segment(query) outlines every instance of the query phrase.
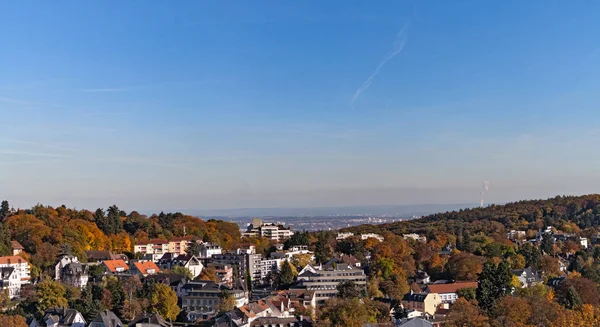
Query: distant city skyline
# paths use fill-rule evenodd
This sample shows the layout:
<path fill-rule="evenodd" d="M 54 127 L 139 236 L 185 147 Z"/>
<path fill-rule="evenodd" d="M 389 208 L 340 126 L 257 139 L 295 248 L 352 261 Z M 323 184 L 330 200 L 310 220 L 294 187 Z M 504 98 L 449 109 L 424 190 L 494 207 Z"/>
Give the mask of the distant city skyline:
<path fill-rule="evenodd" d="M 599 2 L 511 1 L 493 3 L 476 1 L 447 2 L 385 1 L 370 3 L 353 1 L 253 2 L 120 2 L 114 1 L 0 2 L 0 23 L 4 47 L 0 54 L 0 199 L 8 199 L 14 207 L 29 207 L 38 203 L 92 209 L 116 204 L 126 210 L 257 208 L 479 203 L 482 180 L 491 181 L 484 202 L 493 203 L 600 192 L 600 153 L 595 151 L 600 130 L 600 42 Z"/>

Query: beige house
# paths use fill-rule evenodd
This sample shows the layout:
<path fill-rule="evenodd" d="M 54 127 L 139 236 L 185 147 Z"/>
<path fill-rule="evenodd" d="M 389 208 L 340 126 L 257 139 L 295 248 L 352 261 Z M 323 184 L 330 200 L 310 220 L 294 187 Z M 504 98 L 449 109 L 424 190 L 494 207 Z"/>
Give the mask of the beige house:
<path fill-rule="evenodd" d="M 404 309 L 410 310 L 411 309 L 419 311 L 430 315 L 434 315 L 438 307 L 442 304 L 442 300 L 440 295 L 436 293 L 412 293 L 412 292 L 405 295 L 402 300 L 401 303 Z"/>

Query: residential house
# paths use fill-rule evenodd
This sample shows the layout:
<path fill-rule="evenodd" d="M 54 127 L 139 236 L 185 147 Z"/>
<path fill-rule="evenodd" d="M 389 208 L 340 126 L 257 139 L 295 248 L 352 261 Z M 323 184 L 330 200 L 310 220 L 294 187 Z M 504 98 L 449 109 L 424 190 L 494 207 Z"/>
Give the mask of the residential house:
<path fill-rule="evenodd" d="M 195 278 L 199 276 L 204 268 L 204 267 L 201 261 L 193 255 L 186 254 L 184 255 L 180 255 L 173 259 L 170 265 L 170 269 L 175 266 L 181 266 L 189 270 L 193 277 Z"/>
<path fill-rule="evenodd" d="M 458 297 L 456 293 L 458 290 L 466 288 L 477 288 L 478 284 L 477 282 L 454 282 L 456 283 L 442 284 L 429 284 L 426 289 L 426 293 L 436 293 L 440 296 L 443 303 L 454 303 Z"/>
<path fill-rule="evenodd" d="M 0 290 L 4 291 L 8 291 L 9 298 L 16 298 L 20 293 L 20 279 L 14 267 L 2 267 L 0 270 Z"/>
<path fill-rule="evenodd" d="M 518 278 L 520 282 L 523 287 L 529 287 L 542 282 L 543 281 L 541 271 L 534 271 L 531 267 L 527 267 L 529 268 L 512 270 L 513 274 Z"/>
<path fill-rule="evenodd" d="M 56 308 L 52 308 L 45 311 L 43 316 L 39 322 L 34 319 L 30 322 L 29 327 L 85 327 L 87 324 L 82 314 L 76 310 L 72 309 Z"/>
<path fill-rule="evenodd" d="M 367 278 L 363 270 L 355 268 L 347 264 L 335 264 L 337 265 L 319 266 L 314 266 L 308 265 L 298 274 L 297 279 L 298 283 L 291 288 L 294 289 L 299 289 L 314 290 L 316 293 L 316 299 L 319 304 L 323 303 L 328 299 L 337 296 L 337 286 L 341 283 L 348 281 L 352 281 L 360 287 L 366 288 Z"/>
<path fill-rule="evenodd" d="M 261 279 L 261 261 L 262 257 L 261 254 L 245 254 L 227 253 L 218 255 L 214 255 L 212 262 L 216 262 L 226 264 L 233 266 L 237 266 L 238 274 L 237 278 L 245 281 L 247 273 L 250 277 L 252 281 L 257 281 Z"/>
<path fill-rule="evenodd" d="M 183 286 L 189 281 L 185 275 L 170 273 L 164 274 L 166 273 L 157 273 L 159 274 L 149 275 L 145 279 L 146 281 L 151 280 L 157 283 L 167 284 L 176 294 L 180 298 L 183 294 Z"/>
<path fill-rule="evenodd" d="M 89 251 L 85 251 L 86 254 L 88 259 L 88 262 L 99 262 L 107 260 L 114 260 L 123 259 L 121 256 L 113 254 L 111 251 L 105 250 L 91 250 Z"/>
<path fill-rule="evenodd" d="M 12 240 L 11 243 L 12 255 L 14 256 L 18 256 L 24 249 L 24 248 L 18 241 Z"/>
<path fill-rule="evenodd" d="M 580 237 L 579 240 L 580 244 L 583 249 L 587 249 L 588 247 L 588 239 L 586 238 Z"/>
<path fill-rule="evenodd" d="M 356 268 L 360 268 L 362 264 L 360 260 L 359 260 L 355 257 L 351 255 L 341 254 L 335 254 L 334 258 L 330 260 L 327 264 L 328 265 L 335 263 L 338 264 L 340 263 L 349 265 Z"/>
<path fill-rule="evenodd" d="M 442 303 L 442 299 L 440 295 L 436 293 L 414 293 L 410 292 L 402 298 L 401 303 L 404 309 L 415 310 L 431 315 L 435 314 L 437 309 Z"/>
<path fill-rule="evenodd" d="M 11 272 L 10 269 L 3 269 L 3 276 L 7 278 L 2 280 L 2 288 L 8 289 L 10 294 L 11 290 L 14 296 L 18 296 L 22 285 L 29 284 L 31 279 L 30 274 L 30 266 L 28 262 L 24 259 L 19 256 L 4 256 L 0 258 L 0 268 L 11 268 L 15 269 Z"/>
<path fill-rule="evenodd" d="M 420 270 L 419 269 L 416 273 L 415 279 L 416 283 L 421 284 L 429 284 L 431 281 L 430 277 L 427 273 L 427 272 Z"/>
<path fill-rule="evenodd" d="M 121 322 L 121 321 L 112 311 L 108 310 L 104 310 L 99 313 L 96 318 L 92 321 L 88 327 L 123 327 L 126 325 Z"/>
<path fill-rule="evenodd" d="M 526 235 L 526 231 L 510 230 L 507 234 L 507 238 L 510 240 L 515 241 L 519 241 L 525 239 Z"/>
<path fill-rule="evenodd" d="M 294 307 L 299 307 L 312 308 L 313 312 L 317 306 L 317 302 L 316 291 L 312 290 L 296 289 L 291 289 L 289 290 L 284 290 L 278 291 L 274 293 L 285 297 L 289 299 Z"/>
<path fill-rule="evenodd" d="M 129 268 L 125 261 L 118 259 L 120 260 L 106 260 L 102 262 L 103 267 L 104 266 L 106 275 L 107 274 L 121 274 L 125 273 L 129 271 Z"/>
<path fill-rule="evenodd" d="M 89 270 L 87 265 L 81 264 L 76 256 L 68 255 L 63 255 L 59 260 L 55 266 L 55 279 L 69 285 L 80 288 L 83 288 L 87 285 L 89 277 Z"/>
<path fill-rule="evenodd" d="M 147 261 L 143 262 L 141 261 L 137 261 L 132 264 L 130 268 L 130 273 L 135 275 L 139 275 L 142 277 L 146 277 L 149 275 L 154 275 L 160 273 L 160 269 L 159 268 L 155 263 L 151 261 Z"/>
<path fill-rule="evenodd" d="M 147 313 L 142 313 L 134 318 L 133 320 L 129 322 L 128 326 L 131 327 L 172 327 L 173 325 L 165 320 L 161 315 L 154 313 L 153 314 Z"/>

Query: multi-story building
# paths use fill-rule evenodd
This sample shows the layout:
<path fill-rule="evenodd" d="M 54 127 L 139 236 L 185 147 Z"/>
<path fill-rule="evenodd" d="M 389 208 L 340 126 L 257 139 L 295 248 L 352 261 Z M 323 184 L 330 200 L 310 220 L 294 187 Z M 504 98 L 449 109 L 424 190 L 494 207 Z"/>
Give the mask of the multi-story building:
<path fill-rule="evenodd" d="M 183 237 L 177 237 L 173 238 L 168 241 L 168 252 L 172 253 L 181 254 L 186 254 L 186 251 L 191 242 L 202 242 L 193 236 L 185 236 Z"/>
<path fill-rule="evenodd" d="M 410 292 L 404 296 L 401 302 L 403 308 L 407 310 L 416 310 L 425 313 L 429 315 L 434 315 L 439 307 L 442 303 L 442 300 L 439 294 L 435 293 L 416 293 Z"/>
<path fill-rule="evenodd" d="M 253 218 L 252 223 L 248 227 L 246 232 L 242 233 L 242 236 L 247 237 L 263 237 L 268 238 L 275 241 L 280 241 L 284 240 L 293 236 L 294 232 L 289 229 L 284 227 L 283 224 L 264 223 L 261 218 Z"/>
<path fill-rule="evenodd" d="M 220 300 L 221 290 L 218 284 L 211 281 L 191 281 L 183 286 L 181 300 L 181 308 L 186 311 L 194 311 L 198 310 L 204 312 L 214 311 Z"/>
<path fill-rule="evenodd" d="M 8 289 L 12 297 L 18 296 L 22 285 L 30 283 L 30 266 L 27 261 L 19 256 L 4 256 L 0 258 L 0 268 L 2 271 L 2 289 Z M 10 268 L 8 269 L 2 269 L 3 268 Z"/>
<path fill-rule="evenodd" d="M 80 288 L 84 288 L 87 284 L 89 279 L 88 266 L 80 263 L 77 257 L 70 255 L 63 255 L 55 266 L 55 279 L 69 285 Z"/>
<path fill-rule="evenodd" d="M 429 293 L 438 293 L 443 303 L 454 303 L 458 298 L 457 291 L 461 289 L 470 288 L 477 288 L 479 283 L 475 282 L 458 282 L 446 284 L 429 284 L 424 292 Z"/>
<path fill-rule="evenodd" d="M 340 241 L 350 237 L 354 236 L 354 233 L 350 232 L 340 232 L 342 233 L 338 233 L 336 237 L 336 240 Z"/>
<path fill-rule="evenodd" d="M 261 261 L 262 257 L 261 254 L 247 254 L 225 253 L 226 254 L 213 255 L 213 262 L 228 264 L 236 267 L 238 275 L 233 277 L 241 280 L 245 280 L 248 273 L 252 281 L 259 281 L 261 278 Z"/>
<path fill-rule="evenodd" d="M 144 255 L 152 255 L 153 261 L 158 261 L 164 254 L 169 252 L 169 243 L 167 240 L 159 239 L 151 239 L 153 240 L 141 241 L 137 242 L 134 246 L 134 253 L 140 253 Z"/>
<path fill-rule="evenodd" d="M 337 286 L 343 282 L 352 281 L 360 287 L 366 288 L 367 281 L 367 277 L 362 269 L 358 269 L 346 264 L 334 264 L 336 265 L 316 266 L 307 265 L 297 276 L 298 284 L 291 288 L 298 289 L 314 290 L 316 294 L 316 299 L 319 304 L 323 303 L 328 299 L 337 295 Z"/>
<path fill-rule="evenodd" d="M 219 245 L 215 243 L 208 242 L 203 244 L 202 245 L 200 254 L 201 258 L 210 258 L 214 256 L 214 255 L 218 255 L 222 254 L 222 249 Z"/>
<path fill-rule="evenodd" d="M 362 234 L 360 235 L 362 240 L 366 240 L 370 238 L 373 238 L 378 240 L 378 241 L 382 242 L 384 241 L 384 237 L 378 234 L 372 233 L 368 233 L 366 234 Z"/>
<path fill-rule="evenodd" d="M 260 261 L 260 279 L 263 280 L 269 275 L 269 273 L 273 274 L 277 273 L 280 269 L 282 262 L 284 262 L 284 259 L 264 259 Z"/>
<path fill-rule="evenodd" d="M 219 279 L 219 283 L 225 285 L 229 287 L 231 287 L 233 283 L 233 269 L 231 265 L 220 263 L 214 262 L 210 262 L 207 266 L 212 268 L 215 270 L 215 274 L 218 279 Z"/>

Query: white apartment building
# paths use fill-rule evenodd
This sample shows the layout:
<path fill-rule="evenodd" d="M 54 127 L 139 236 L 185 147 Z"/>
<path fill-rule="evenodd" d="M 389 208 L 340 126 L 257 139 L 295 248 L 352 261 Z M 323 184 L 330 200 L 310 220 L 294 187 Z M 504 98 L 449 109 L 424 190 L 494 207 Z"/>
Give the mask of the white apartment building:
<path fill-rule="evenodd" d="M 1 277 L 0 284 L 2 289 L 8 289 L 11 297 L 18 296 L 22 285 L 30 283 L 30 266 L 27 261 L 19 256 L 4 256 L 0 258 L 0 263 Z"/>
<path fill-rule="evenodd" d="M 267 277 L 269 273 L 275 273 L 279 271 L 282 263 L 284 262 L 284 259 L 264 259 L 260 261 L 260 276 L 261 280 L 263 280 Z"/>
<path fill-rule="evenodd" d="M 366 240 L 370 238 L 373 238 L 378 240 L 378 241 L 382 242 L 384 241 L 384 237 L 378 234 L 372 233 L 369 233 L 365 234 L 361 234 L 361 238 L 362 240 Z"/>
<path fill-rule="evenodd" d="M 354 233 L 350 232 L 345 232 L 347 233 L 338 233 L 336 239 L 337 240 L 339 241 L 354 236 Z"/>
<path fill-rule="evenodd" d="M 219 245 L 215 243 L 208 242 L 203 244 L 202 244 L 201 248 L 200 257 L 203 258 L 212 258 L 213 255 L 218 255 L 222 254 L 222 249 Z"/>

